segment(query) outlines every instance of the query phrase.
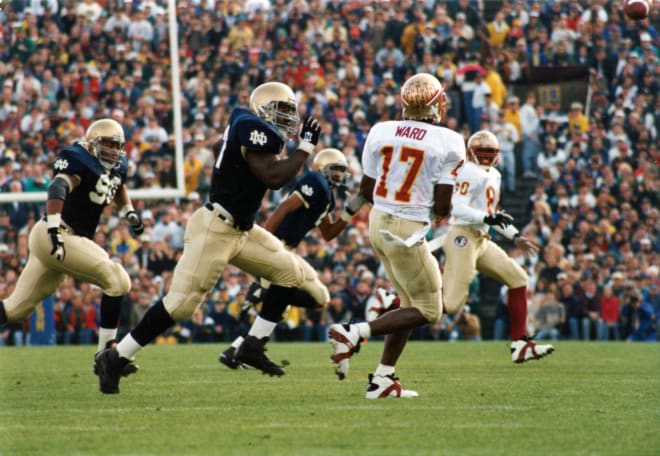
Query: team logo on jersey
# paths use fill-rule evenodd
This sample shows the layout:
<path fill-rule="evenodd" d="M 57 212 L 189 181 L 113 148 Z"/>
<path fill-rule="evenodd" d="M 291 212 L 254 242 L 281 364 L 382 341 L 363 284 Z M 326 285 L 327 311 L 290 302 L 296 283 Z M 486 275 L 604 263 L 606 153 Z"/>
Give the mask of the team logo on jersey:
<path fill-rule="evenodd" d="M 68 161 L 64 159 L 57 159 L 54 164 L 53 166 L 55 170 L 63 170 L 67 168 L 68 168 Z"/>
<path fill-rule="evenodd" d="M 454 238 L 454 243 L 457 247 L 461 248 L 465 247 L 468 243 L 468 239 L 464 236 L 460 235 Z"/>
<path fill-rule="evenodd" d="M 305 184 L 301 187 L 301 191 L 305 196 L 309 197 L 313 195 L 314 191 L 312 187 L 306 184 Z"/>
<path fill-rule="evenodd" d="M 268 139 L 266 134 L 264 132 L 256 130 L 253 130 L 250 134 L 249 140 L 254 144 L 259 144 L 257 145 L 262 146 L 267 143 Z"/>

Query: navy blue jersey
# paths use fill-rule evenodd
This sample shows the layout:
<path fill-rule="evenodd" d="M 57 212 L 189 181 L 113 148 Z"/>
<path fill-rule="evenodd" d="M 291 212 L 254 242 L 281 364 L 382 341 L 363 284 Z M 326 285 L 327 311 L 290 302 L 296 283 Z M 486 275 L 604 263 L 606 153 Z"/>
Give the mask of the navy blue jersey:
<path fill-rule="evenodd" d="M 309 171 L 300 178 L 293 189 L 292 193 L 296 193 L 303 199 L 303 206 L 295 211 L 287 215 L 277 229 L 275 235 L 282 240 L 289 246 L 296 247 L 311 229 L 318 225 L 327 214 L 334 209 L 335 203 L 333 192 L 329 185 L 327 180 L 323 174 L 317 171 Z"/>
<path fill-rule="evenodd" d="M 270 124 L 243 108 L 236 108 L 231 114 L 228 125 L 223 135 L 221 148 L 215 163 L 211 184 L 210 201 L 218 203 L 231 213 L 240 230 L 248 230 L 253 226 L 256 215 L 267 188 L 250 170 L 244 155 L 246 149 L 277 155 L 281 152 L 284 142 L 278 130 Z"/>
<path fill-rule="evenodd" d="M 55 174 L 77 175 L 80 179 L 79 185 L 69 193 L 64 203 L 62 214 L 62 220 L 73 229 L 76 234 L 92 239 L 97 227 L 103 208 L 113 202 L 117 189 L 126 181 L 127 169 L 127 160 L 124 156 L 115 168 L 108 172 L 95 157 L 80 145 L 76 143 L 63 149 L 58 156 L 53 165 Z"/>

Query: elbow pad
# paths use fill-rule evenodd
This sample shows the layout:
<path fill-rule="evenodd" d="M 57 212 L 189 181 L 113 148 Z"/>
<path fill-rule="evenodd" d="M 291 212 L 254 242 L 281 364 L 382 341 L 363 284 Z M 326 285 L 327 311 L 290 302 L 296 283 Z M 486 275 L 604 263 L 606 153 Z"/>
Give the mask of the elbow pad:
<path fill-rule="evenodd" d="M 47 194 L 49 199 L 56 199 L 65 200 L 69 192 L 69 184 L 66 180 L 59 177 L 55 177 L 49 186 Z"/>

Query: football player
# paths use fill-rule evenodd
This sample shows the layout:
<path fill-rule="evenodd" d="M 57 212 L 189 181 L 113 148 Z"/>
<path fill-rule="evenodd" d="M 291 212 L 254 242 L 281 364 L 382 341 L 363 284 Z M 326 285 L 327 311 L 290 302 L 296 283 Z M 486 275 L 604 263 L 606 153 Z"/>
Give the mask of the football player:
<path fill-rule="evenodd" d="M 330 215 L 335 206 L 334 189 L 345 185 L 348 164 L 342 152 L 333 148 L 327 148 L 317 153 L 312 164 L 312 170 L 304 174 L 297 182 L 291 193 L 278 207 L 264 224 L 264 228 L 283 241 L 286 247 L 293 252 L 301 241 L 310 230 L 317 226 L 326 242 L 332 240 L 344 229 L 351 217 L 346 211 L 339 219 L 332 221 Z M 321 310 L 317 301 L 306 291 L 311 287 L 316 287 L 316 274 L 313 269 L 303 258 L 299 257 L 300 262 L 306 270 L 305 274 L 307 281 L 291 298 L 290 305 Z M 257 368 L 249 358 L 241 359 L 241 345 L 244 338 L 239 336 L 232 343 L 230 347 L 221 353 L 218 361 L 233 369 L 239 368 L 242 364 Z M 277 322 L 270 322 L 258 315 L 248 334 L 247 338 L 261 338 L 270 336 Z M 269 284 L 263 278 L 260 283 L 255 281 L 250 287 L 248 293 L 250 304 L 255 305 L 259 302 Z M 281 366 L 273 365 L 265 372 L 274 375 L 281 375 L 285 373 Z M 270 328 L 270 332 L 265 335 L 256 332 L 259 326 Z"/>
<path fill-rule="evenodd" d="M 350 357 L 359 350 L 362 339 L 372 336 L 386 335 L 380 363 L 369 379 L 366 395 L 368 399 L 395 397 L 418 397 L 417 392 L 403 388 L 395 375 L 395 365 L 406 345 L 412 329 L 438 320 L 442 314 L 442 279 L 439 267 L 424 238 L 433 219 L 449 215 L 451 197 L 457 173 L 465 159 L 465 142 L 459 134 L 437 124 L 443 118 L 446 108 L 446 98 L 443 87 L 435 77 L 426 73 L 419 73 L 408 79 L 401 88 L 401 97 L 403 105 L 402 120 L 381 122 L 373 126 L 366 139 L 363 151 L 363 176 L 358 194 L 350 200 L 346 209 L 355 212 L 363 202 L 373 203 L 369 218 L 369 238 L 400 298 L 400 308 L 386 313 L 373 321 L 354 324 L 334 324 L 329 327 L 329 337 L 333 347 L 332 359 L 337 376 L 343 380 L 348 370 Z"/>
<path fill-rule="evenodd" d="M 151 307 L 133 330 L 122 339 L 116 347 L 103 351 L 95 362 L 100 374 L 100 391 L 106 394 L 118 393 L 121 370 L 137 352 L 174 324 L 188 319 L 203 301 L 207 292 L 212 289 L 229 262 L 254 276 L 262 277 L 272 282 L 265 296 L 261 317 L 268 322 L 277 322 L 282 314 L 283 304 L 301 287 L 309 282 L 307 290 L 321 307 L 329 301 L 329 292 L 316 276 L 306 277 L 307 270 L 295 255 L 275 236 L 253 222 L 267 189 L 277 189 L 293 179 L 307 159 L 313 154 L 320 134 L 320 126 L 316 119 L 309 117 L 300 125 L 296 100 L 292 89 L 281 82 L 268 82 L 256 87 L 250 95 L 249 108 L 234 108 L 223 135 L 214 145 L 215 159 L 209 200 L 193 213 L 186 227 L 183 253 L 175 268 L 169 290 L 165 297 Z M 246 338 L 241 347 L 245 357 L 262 370 L 272 372 L 271 365 L 275 365 L 265 354 L 268 326 L 255 324 L 258 337 Z M 299 135 L 298 147 L 287 159 L 279 159 L 286 140 L 298 131 Z"/>
<path fill-rule="evenodd" d="M 125 138 L 121 125 L 112 119 L 101 119 L 92 123 L 87 130 L 85 140 L 63 148 L 53 165 L 55 175 L 47 190 L 46 216 L 35 224 L 29 235 L 29 258 L 12 294 L 0 303 L 0 323 L 23 321 L 41 301 L 54 293 L 67 275 L 79 280 L 95 284 L 103 289 L 97 355 L 108 346 L 114 345 L 123 296 L 131 289 L 131 282 L 128 274 L 120 264 L 110 259 L 108 253 L 92 240 L 104 208 L 113 202 L 118 204 L 120 216 L 127 219 L 136 236 L 144 231 L 142 221 L 130 202 L 126 185 L 127 161 L 124 152 Z M 124 375 L 137 371 L 137 366 L 129 362 L 122 369 Z"/>
<path fill-rule="evenodd" d="M 490 226 L 514 243 L 525 255 L 536 254 L 539 248 L 533 241 L 520 234 L 512 224 L 513 218 L 505 212 L 499 210 L 501 175 L 496 166 L 499 156 L 498 138 L 491 132 L 483 130 L 475 133 L 469 138 L 467 145 L 468 162 L 459 170 L 453 196 L 449 230 L 444 245 L 446 259 L 444 273 L 445 282 L 444 297 L 447 313 L 453 314 L 463 307 L 467 299 L 469 287 L 476 270 L 508 286 L 508 306 L 511 322 L 511 340 L 510 349 L 513 362 L 520 363 L 533 359 L 539 359 L 551 353 L 554 349 L 552 345 L 537 345 L 526 336 L 527 302 L 526 298 L 528 277 L 524 269 L 488 236 Z"/>

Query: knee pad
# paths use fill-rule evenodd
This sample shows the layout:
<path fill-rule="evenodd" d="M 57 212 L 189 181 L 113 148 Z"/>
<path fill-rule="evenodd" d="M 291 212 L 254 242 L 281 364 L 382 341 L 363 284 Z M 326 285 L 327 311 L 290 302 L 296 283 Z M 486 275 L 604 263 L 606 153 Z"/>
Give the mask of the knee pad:
<path fill-rule="evenodd" d="M 206 292 L 200 292 L 192 291 L 188 294 L 177 293 L 170 291 L 163 300 L 163 303 L 165 308 L 175 322 L 180 322 L 188 320 L 193 314 L 196 309 L 202 302 Z"/>
<path fill-rule="evenodd" d="M 128 274 L 120 264 L 110 260 L 108 262 L 108 271 L 103 271 L 105 281 L 108 285 L 103 290 L 106 295 L 114 297 L 126 295 L 131 289 L 131 280 Z"/>

